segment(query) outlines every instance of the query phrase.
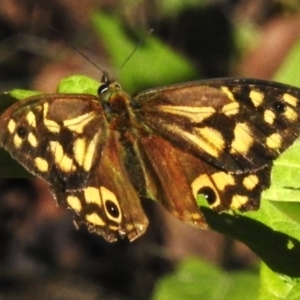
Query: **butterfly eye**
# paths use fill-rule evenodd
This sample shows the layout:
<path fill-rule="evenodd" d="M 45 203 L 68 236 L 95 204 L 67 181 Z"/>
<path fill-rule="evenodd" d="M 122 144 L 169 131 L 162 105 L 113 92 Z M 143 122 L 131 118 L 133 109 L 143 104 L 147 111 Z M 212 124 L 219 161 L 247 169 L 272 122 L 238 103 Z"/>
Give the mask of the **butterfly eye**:
<path fill-rule="evenodd" d="M 98 95 L 100 95 L 107 91 L 109 87 L 109 84 L 105 83 L 101 85 L 100 86 L 98 89 Z"/>
<path fill-rule="evenodd" d="M 27 131 L 25 127 L 23 126 L 18 126 L 16 130 L 17 135 L 22 139 L 24 139 L 27 135 Z"/>
<path fill-rule="evenodd" d="M 114 202 L 110 200 L 106 200 L 105 205 L 106 207 L 106 211 L 114 218 L 118 218 L 120 214 L 119 210 L 117 206 Z"/>
<path fill-rule="evenodd" d="M 278 113 L 283 113 L 285 111 L 286 105 L 283 103 L 279 101 L 276 101 L 273 105 L 274 110 Z"/>
<path fill-rule="evenodd" d="M 198 194 L 203 194 L 206 199 L 207 200 L 208 204 L 212 205 L 216 200 L 216 196 L 215 192 L 210 188 L 208 187 L 205 187 L 201 188 L 198 192 Z"/>

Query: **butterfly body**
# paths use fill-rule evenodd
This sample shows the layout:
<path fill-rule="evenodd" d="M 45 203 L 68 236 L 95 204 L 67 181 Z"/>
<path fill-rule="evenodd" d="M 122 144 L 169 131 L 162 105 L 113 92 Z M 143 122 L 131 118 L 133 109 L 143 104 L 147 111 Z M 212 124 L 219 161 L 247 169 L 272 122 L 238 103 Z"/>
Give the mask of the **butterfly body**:
<path fill-rule="evenodd" d="M 261 192 L 269 186 L 272 161 L 283 151 L 292 144 L 300 132 L 299 104 L 300 90 L 284 85 L 257 80 L 243 79 L 223 79 L 194 82 L 149 90 L 131 97 L 123 91 L 118 83 L 111 81 L 105 74 L 99 89 L 99 97 L 86 94 L 49 94 L 34 96 L 18 102 L 3 113 L 0 119 L 0 144 L 31 172 L 47 181 L 58 202 L 74 211 L 76 225 L 86 224 L 90 231 L 98 233 L 111 242 L 125 236 L 132 241 L 145 232 L 149 222 L 140 203 L 140 198 L 151 198 L 160 202 L 179 219 L 205 229 L 207 224 L 196 202 L 197 193 L 204 194 L 212 208 L 219 211 L 230 209 L 250 210 L 258 208 Z"/>

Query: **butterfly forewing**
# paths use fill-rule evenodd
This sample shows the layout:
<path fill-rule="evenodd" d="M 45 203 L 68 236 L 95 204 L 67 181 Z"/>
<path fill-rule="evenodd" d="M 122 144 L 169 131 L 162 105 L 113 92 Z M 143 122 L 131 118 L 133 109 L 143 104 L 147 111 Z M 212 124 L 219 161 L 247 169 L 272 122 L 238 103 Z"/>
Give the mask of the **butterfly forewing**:
<path fill-rule="evenodd" d="M 300 90 L 281 84 L 258 80 L 232 79 L 218 79 L 172 86 L 140 93 L 135 97 L 133 102 L 136 108 L 139 119 L 156 133 L 162 136 L 178 147 L 193 154 L 203 160 L 227 172 L 236 173 L 258 169 L 268 165 L 270 161 L 274 159 L 293 142 L 300 132 L 299 102 Z"/>
<path fill-rule="evenodd" d="M 1 128 L 7 128 L 1 131 L 1 144 L 20 162 L 32 173 L 45 179 L 49 184 L 57 199 L 58 203 L 71 208 L 77 215 L 77 224 L 86 223 L 91 231 L 101 234 L 109 241 L 115 241 L 119 235 L 127 236 L 133 240 L 145 231 L 148 221 L 142 209 L 138 196 L 126 176 L 128 176 L 123 165 L 118 142 L 109 130 L 101 107 L 97 98 L 90 95 L 54 94 L 53 95 L 35 96 L 19 102 L 14 105 L 1 116 Z M 133 205 L 128 204 L 133 201 Z"/>
<path fill-rule="evenodd" d="M 104 138 L 106 134 L 106 129 L 100 106 L 95 102 L 95 98 L 89 95 L 63 95 L 52 94 L 43 97 L 39 96 L 35 96 L 19 102 L 14 105 L 3 114 L 1 118 L 1 124 L 2 128 L 7 128 L 7 131 L 1 131 L 1 141 L 4 147 L 31 172 L 41 176 L 47 180 L 50 184 L 56 184 L 57 181 L 61 180 L 65 182 L 65 189 L 77 189 L 85 185 L 91 173 L 95 161 L 100 159 L 102 143 L 101 137 Z M 71 104 L 75 109 L 70 109 Z"/>

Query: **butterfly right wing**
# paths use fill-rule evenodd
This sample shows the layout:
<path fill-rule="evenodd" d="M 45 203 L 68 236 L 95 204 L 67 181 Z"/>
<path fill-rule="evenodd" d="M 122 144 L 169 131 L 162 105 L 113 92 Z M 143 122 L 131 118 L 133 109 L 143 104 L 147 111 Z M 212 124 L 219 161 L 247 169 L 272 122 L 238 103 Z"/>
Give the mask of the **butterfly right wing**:
<path fill-rule="evenodd" d="M 137 94 L 133 99 L 133 105 L 140 124 L 144 125 L 149 131 L 162 137 L 170 142 L 175 146 L 194 155 L 208 163 L 226 172 L 235 173 L 251 172 L 268 166 L 270 162 L 274 160 L 296 140 L 300 133 L 300 89 L 283 84 L 263 80 L 236 78 L 223 78 L 202 81 L 198 81 L 154 89 Z"/>

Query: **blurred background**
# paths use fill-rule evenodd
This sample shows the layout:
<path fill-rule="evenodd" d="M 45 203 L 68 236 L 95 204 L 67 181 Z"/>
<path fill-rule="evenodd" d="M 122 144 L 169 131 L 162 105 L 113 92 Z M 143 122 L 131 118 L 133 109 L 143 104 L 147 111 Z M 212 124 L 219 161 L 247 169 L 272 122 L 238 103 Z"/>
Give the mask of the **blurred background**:
<path fill-rule="evenodd" d="M 18 88 L 54 92 L 60 80 L 68 75 L 83 74 L 99 80 L 102 73 L 77 52 L 81 52 L 123 84 L 123 88 L 131 93 L 162 85 L 206 78 L 234 76 L 275 79 L 295 61 L 288 60 L 292 52 L 298 51 L 300 32 L 300 6 L 298 1 L 242 0 L 187 0 L 146 0 L 142 1 L 102 0 L 71 1 L 67 0 L 1 0 L 0 5 L 0 92 Z M 200 231 L 176 220 L 157 204 L 151 201 L 144 201 L 145 210 L 150 220 L 150 225 L 146 234 L 132 244 L 125 240 L 110 245 L 100 237 L 89 233 L 83 228 L 76 230 L 72 222 L 71 213 L 57 206 L 45 183 L 37 179 L 21 178 L 17 179 L 3 178 L 0 182 L 0 299 L 175 299 L 203 299 L 248 299 L 256 299 L 259 283 L 259 258 L 243 244 L 212 230 Z M 300 83 L 299 76 L 291 73 L 286 82 L 296 85 Z M 181 262 L 188 257 L 193 257 L 184 270 L 180 269 Z M 126 64 L 120 68 L 141 40 L 143 42 Z M 155 31 L 147 36 L 150 29 Z"/>

